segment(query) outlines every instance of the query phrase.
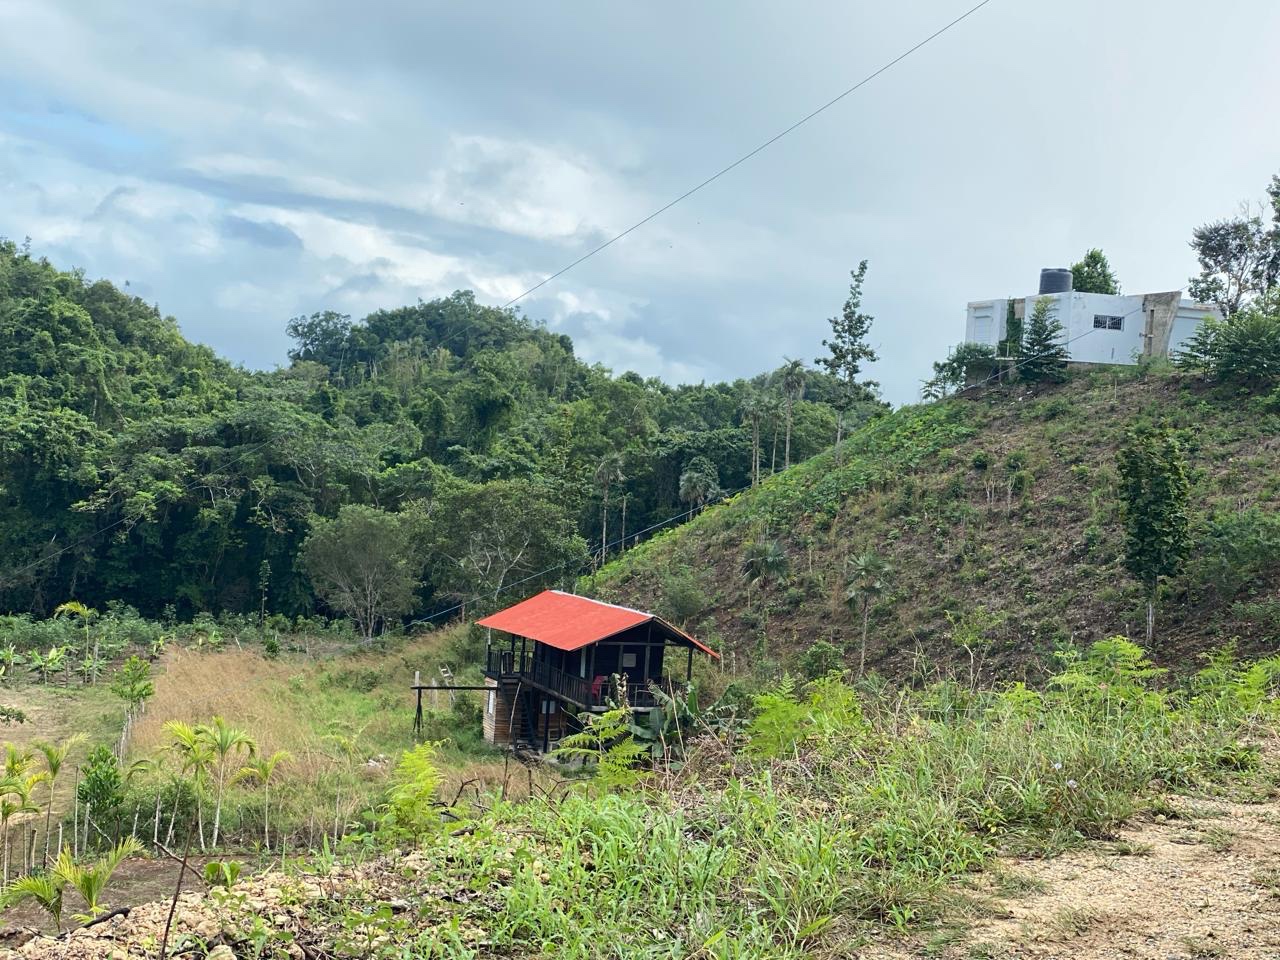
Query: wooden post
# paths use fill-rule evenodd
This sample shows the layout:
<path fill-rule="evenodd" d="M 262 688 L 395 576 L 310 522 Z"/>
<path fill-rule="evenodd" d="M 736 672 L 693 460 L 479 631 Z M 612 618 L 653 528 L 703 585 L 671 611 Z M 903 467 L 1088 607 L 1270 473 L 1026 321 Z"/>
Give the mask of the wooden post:
<path fill-rule="evenodd" d="M 687 682 L 691 682 L 692 674 L 693 655 L 694 651 L 691 645 L 688 652 L 687 676 L 686 678 Z"/>
<path fill-rule="evenodd" d="M 415 742 L 420 738 L 423 718 L 422 699 L 422 690 L 420 680 L 420 671 L 415 670 L 414 680 L 414 684 L 416 696 L 416 704 L 415 717 L 413 727 L 413 737 Z"/>
<path fill-rule="evenodd" d="M 73 839 L 72 850 L 73 856 L 78 854 L 79 842 L 79 809 L 78 788 L 80 777 L 80 770 L 77 766 L 75 784 L 73 790 Z M 61 842 L 59 852 L 61 852 Z"/>

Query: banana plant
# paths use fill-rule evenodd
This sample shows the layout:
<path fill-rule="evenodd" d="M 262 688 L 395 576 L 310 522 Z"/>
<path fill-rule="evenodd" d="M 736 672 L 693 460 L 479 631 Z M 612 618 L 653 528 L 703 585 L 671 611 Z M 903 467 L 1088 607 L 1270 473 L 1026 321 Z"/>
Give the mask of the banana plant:
<path fill-rule="evenodd" d="M 630 724 L 630 731 L 637 741 L 647 745 L 651 758 L 656 762 L 667 758 L 674 768 L 682 763 L 684 741 L 694 730 L 699 718 L 699 709 L 696 688 L 691 684 L 683 696 L 677 692 L 668 693 L 655 683 L 650 683 L 650 691 L 658 705 L 649 711 L 647 722 Z"/>
<path fill-rule="evenodd" d="M 3 667 L 4 673 L 11 676 L 17 666 L 26 663 L 26 657 L 19 653 L 14 643 L 11 642 L 0 648 L 0 667 Z"/>
<path fill-rule="evenodd" d="M 29 660 L 29 669 L 38 676 L 39 682 L 47 684 L 53 675 L 63 670 L 67 662 L 65 648 L 56 646 L 50 646 L 48 651 L 42 654 L 39 650 L 32 651 Z"/>

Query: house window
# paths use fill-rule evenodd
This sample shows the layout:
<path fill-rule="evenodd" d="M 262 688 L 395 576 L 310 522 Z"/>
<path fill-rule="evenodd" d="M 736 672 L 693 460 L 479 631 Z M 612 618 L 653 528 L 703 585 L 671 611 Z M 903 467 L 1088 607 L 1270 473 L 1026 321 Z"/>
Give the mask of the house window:
<path fill-rule="evenodd" d="M 496 695 L 496 691 L 490 690 L 487 697 L 487 714 L 491 716 L 495 714 Z"/>
<path fill-rule="evenodd" d="M 1094 329 L 1102 329 L 1119 331 L 1123 329 L 1123 316 L 1105 315 L 1094 315 L 1093 322 Z"/>
<path fill-rule="evenodd" d="M 637 665 L 637 653 L 623 653 L 621 659 L 621 665 L 623 669 L 634 669 Z"/>
<path fill-rule="evenodd" d="M 542 702 L 542 710 L 543 714 L 550 715 L 556 713 L 556 700 L 544 699 Z"/>

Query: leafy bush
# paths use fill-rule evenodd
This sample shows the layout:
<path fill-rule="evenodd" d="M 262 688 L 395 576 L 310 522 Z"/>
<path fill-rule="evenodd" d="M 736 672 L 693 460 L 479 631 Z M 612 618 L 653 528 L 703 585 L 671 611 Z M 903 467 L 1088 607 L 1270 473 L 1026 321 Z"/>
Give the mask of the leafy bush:
<path fill-rule="evenodd" d="M 1178 365 L 1221 382 L 1238 384 L 1254 389 L 1273 389 L 1280 384 L 1280 288 L 1226 319 L 1207 318 L 1177 358 Z"/>
<path fill-rule="evenodd" d="M 820 639 L 809 646 L 801 658 L 801 671 L 807 679 L 814 680 L 842 668 L 844 660 L 843 653 L 838 647 L 826 640 Z"/>
<path fill-rule="evenodd" d="M 696 618 L 708 608 L 710 601 L 700 586 L 691 568 L 685 565 L 671 566 L 661 575 L 658 609 L 674 623 L 683 626 Z"/>
<path fill-rule="evenodd" d="M 77 793 L 80 803 L 90 805 L 93 818 L 104 820 L 111 818 L 120 807 L 124 797 L 124 781 L 117 759 L 111 749 L 103 744 L 91 749 L 84 766 Z"/>
<path fill-rule="evenodd" d="M 1242 511 L 1225 511 L 1210 515 L 1194 535 L 1195 543 L 1187 569 L 1187 577 L 1191 583 L 1203 589 L 1210 589 L 1225 598 L 1234 597 L 1244 586 L 1260 575 L 1280 569 L 1280 515 L 1254 506 Z"/>

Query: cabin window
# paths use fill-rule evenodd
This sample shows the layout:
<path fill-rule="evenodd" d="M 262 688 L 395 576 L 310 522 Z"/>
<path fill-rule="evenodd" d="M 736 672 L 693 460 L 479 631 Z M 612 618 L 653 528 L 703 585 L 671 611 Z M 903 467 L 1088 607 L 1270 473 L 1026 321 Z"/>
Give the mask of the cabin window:
<path fill-rule="evenodd" d="M 490 690 L 487 696 L 487 714 L 491 716 L 495 714 L 496 698 L 496 691 Z"/>
<path fill-rule="evenodd" d="M 1123 329 L 1123 316 L 1107 315 L 1094 315 L 1093 322 L 1094 329 L 1114 330 L 1119 331 Z"/>
<path fill-rule="evenodd" d="M 637 653 L 627 653 L 623 652 L 621 659 L 621 665 L 623 669 L 634 669 L 637 665 Z"/>
<path fill-rule="evenodd" d="M 556 700 L 544 699 L 542 702 L 542 713 L 548 715 L 556 713 Z"/>

